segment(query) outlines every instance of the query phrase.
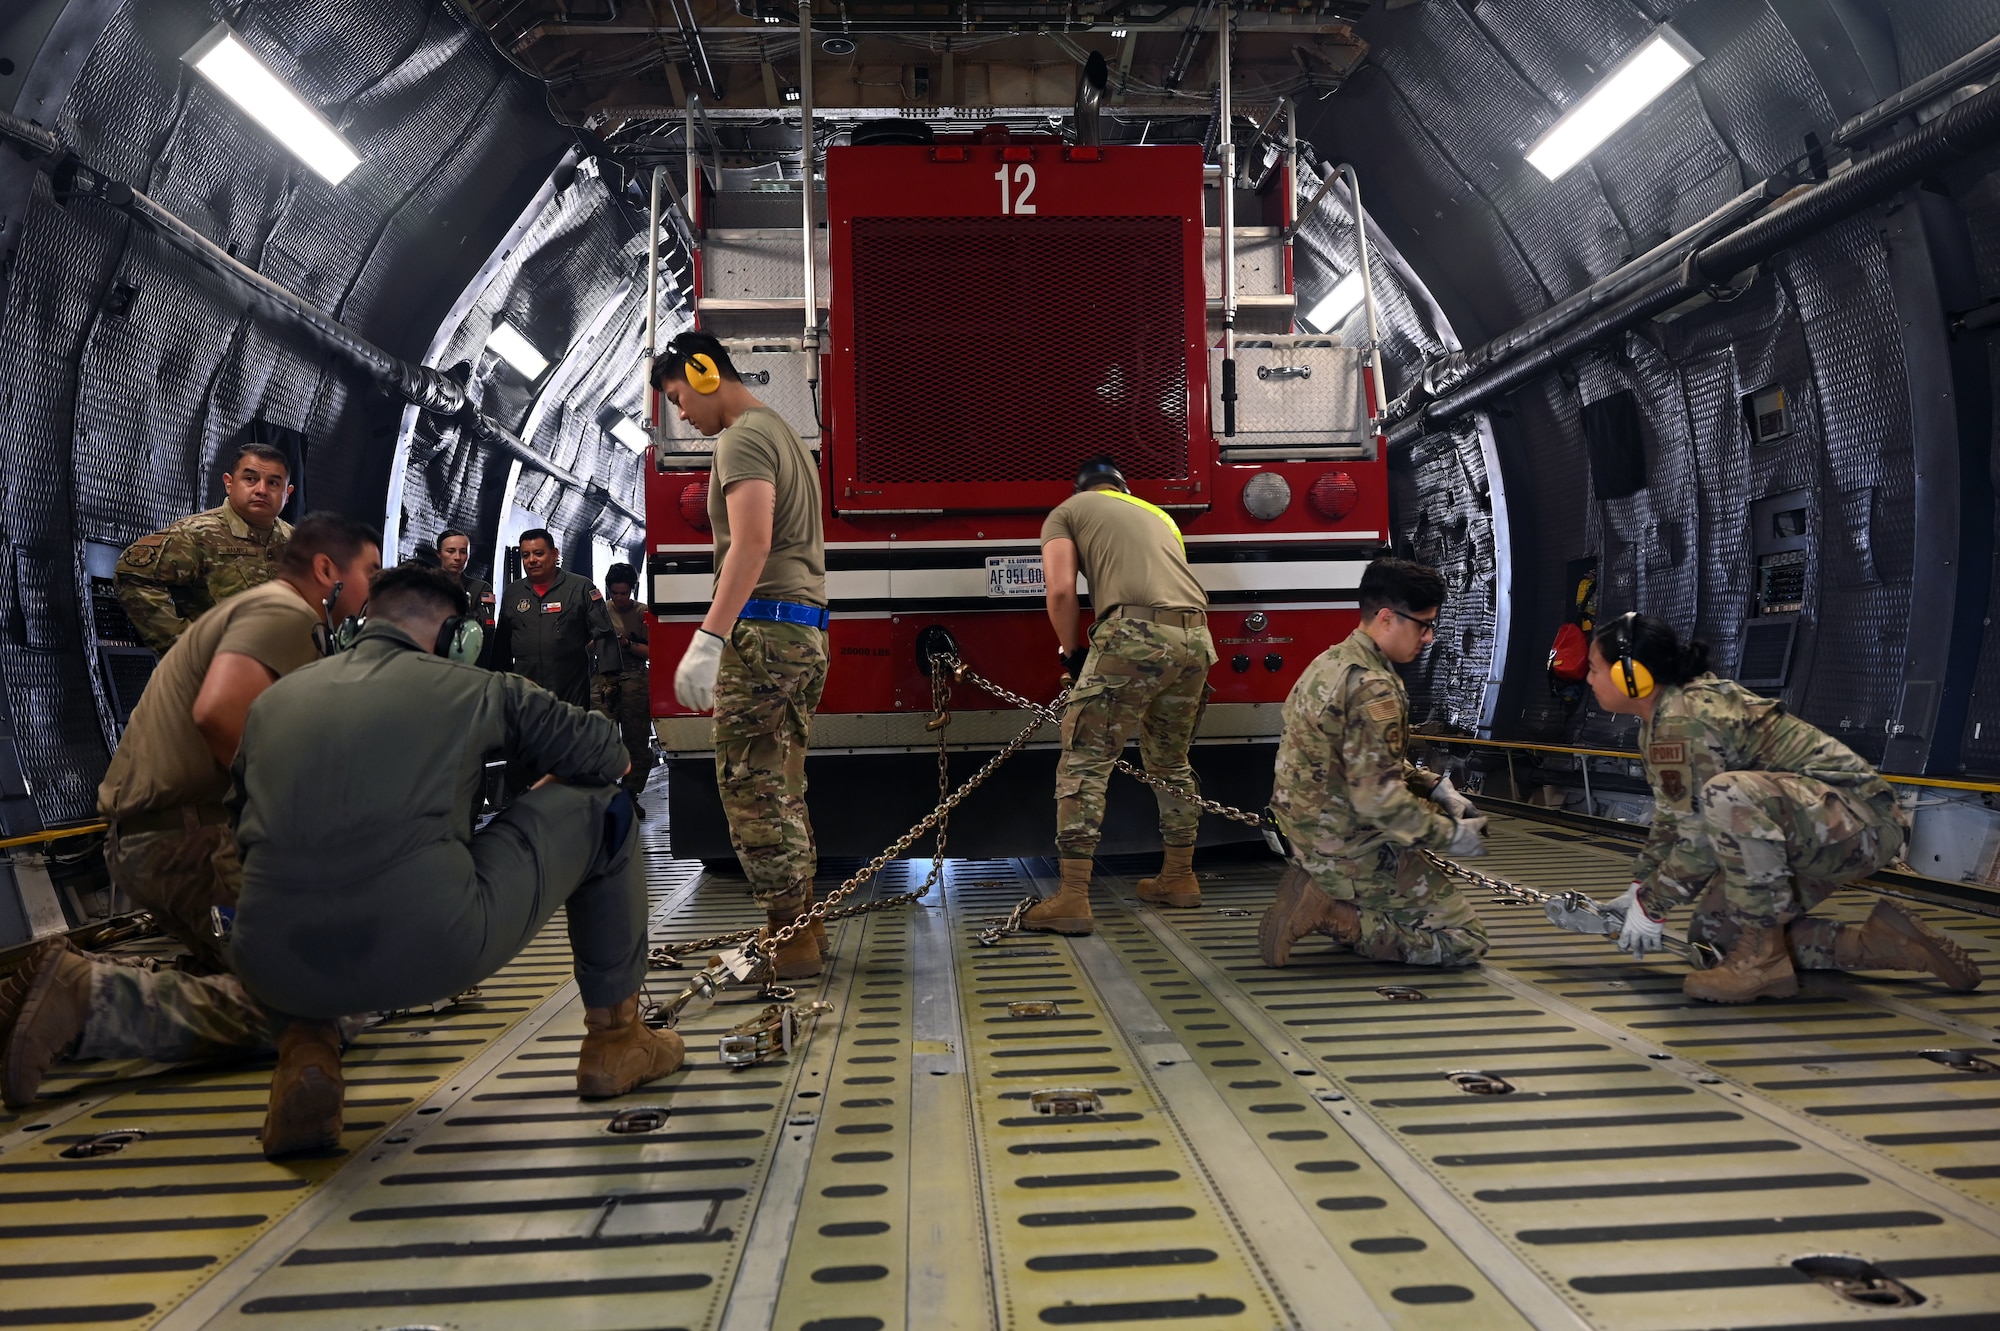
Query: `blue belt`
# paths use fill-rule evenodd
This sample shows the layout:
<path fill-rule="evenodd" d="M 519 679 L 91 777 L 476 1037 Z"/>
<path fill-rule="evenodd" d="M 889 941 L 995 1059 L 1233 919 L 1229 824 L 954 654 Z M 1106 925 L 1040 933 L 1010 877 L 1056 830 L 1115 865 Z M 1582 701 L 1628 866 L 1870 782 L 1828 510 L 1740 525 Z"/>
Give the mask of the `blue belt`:
<path fill-rule="evenodd" d="M 742 619 L 767 620 L 825 629 L 831 614 L 826 608 L 791 602 L 753 598 L 746 601 L 738 617 Z"/>

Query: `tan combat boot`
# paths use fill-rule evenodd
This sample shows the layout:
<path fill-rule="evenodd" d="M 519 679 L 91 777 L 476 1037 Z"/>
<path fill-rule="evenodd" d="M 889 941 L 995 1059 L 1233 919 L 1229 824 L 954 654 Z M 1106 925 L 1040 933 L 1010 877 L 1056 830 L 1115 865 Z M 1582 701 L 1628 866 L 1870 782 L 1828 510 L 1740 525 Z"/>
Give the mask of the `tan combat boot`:
<path fill-rule="evenodd" d="M 1722 962 L 1713 968 L 1690 972 L 1684 979 L 1683 992 L 1689 998 L 1718 1003 L 1747 1003 L 1763 997 L 1789 997 L 1798 993 L 1798 982 L 1783 926 L 1745 924 L 1736 942 Z"/>
<path fill-rule="evenodd" d="M 278 1040 L 278 1057 L 261 1142 L 266 1158 L 337 1147 L 341 1139 L 344 1093 L 339 1029 L 333 1020 L 290 1019 Z"/>
<path fill-rule="evenodd" d="M 1359 910 L 1349 901 L 1337 899 L 1320 890 L 1304 870 L 1290 865 L 1281 879 L 1274 901 L 1267 909 L 1259 925 L 1259 953 L 1265 965 L 1276 968 L 1286 966 L 1293 943 L 1312 933 L 1324 933 L 1350 948 L 1360 937 Z"/>
<path fill-rule="evenodd" d="M 1903 970 L 1925 972 L 1939 977 L 1951 990 L 1975 990 L 1983 979 L 1980 969 L 1964 949 L 1897 903 L 1880 899 L 1863 926 L 1841 926 L 1834 937 L 1832 950 L 1836 966 L 1842 970 Z"/>
<path fill-rule="evenodd" d="M 88 961 L 74 950 L 66 938 L 52 938 L 39 943 L 0 989 L 0 1026 L 6 1026 L 4 1057 L 0 1057 L 0 1097 L 8 1107 L 21 1108 L 35 1101 L 44 1075 L 82 1035 L 88 1013 L 92 970 Z"/>
<path fill-rule="evenodd" d="M 1094 923 L 1089 902 L 1089 892 L 1093 860 L 1064 858 L 1059 860 L 1060 878 L 1058 893 L 1032 907 L 1021 920 L 1022 930 L 1086 936 L 1094 931 Z"/>
<path fill-rule="evenodd" d="M 625 1095 L 641 1085 L 679 1070 L 685 1058 L 684 1042 L 677 1032 L 648 1028 L 639 1017 L 638 999 L 635 995 L 610 1008 L 586 1008 L 585 1033 L 577 1070 L 578 1094 L 583 1099 L 602 1099 Z"/>
<path fill-rule="evenodd" d="M 821 974 L 824 967 L 825 926 L 816 920 L 797 932 L 779 948 L 774 959 L 775 977 L 782 980 L 813 978 Z M 777 931 L 791 924 L 811 907 L 815 898 L 812 886 L 808 881 L 801 895 L 794 893 L 780 899 L 787 903 L 782 906 L 774 903 L 767 907 L 767 923 L 759 931 L 759 942 L 767 940 Z"/>
<path fill-rule="evenodd" d="M 1193 846 L 1165 846 L 1162 867 L 1158 876 L 1140 879 L 1136 892 L 1142 902 L 1176 908 L 1192 908 L 1201 905 L 1199 883 L 1192 870 Z"/>

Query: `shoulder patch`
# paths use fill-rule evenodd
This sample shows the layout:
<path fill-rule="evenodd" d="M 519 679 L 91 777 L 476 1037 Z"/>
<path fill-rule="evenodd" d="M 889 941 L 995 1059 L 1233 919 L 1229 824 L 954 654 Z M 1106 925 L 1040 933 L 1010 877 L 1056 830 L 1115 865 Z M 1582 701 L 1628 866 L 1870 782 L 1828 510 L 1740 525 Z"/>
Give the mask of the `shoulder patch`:
<path fill-rule="evenodd" d="M 159 556 L 162 540 L 159 535 L 144 537 L 130 546 L 123 552 L 118 562 L 120 568 L 136 570 L 148 568 L 155 564 Z"/>
<path fill-rule="evenodd" d="M 1366 714 L 1376 721 L 1395 722 L 1401 719 L 1402 708 L 1394 697 L 1382 697 L 1367 705 Z"/>
<path fill-rule="evenodd" d="M 1651 762 L 1657 764 L 1682 764 L 1686 762 L 1686 746 L 1684 740 L 1651 744 L 1648 750 L 1648 757 Z"/>
<path fill-rule="evenodd" d="M 590 590 L 590 599 L 594 601 L 603 601 L 603 596 L 599 589 L 593 585 Z"/>

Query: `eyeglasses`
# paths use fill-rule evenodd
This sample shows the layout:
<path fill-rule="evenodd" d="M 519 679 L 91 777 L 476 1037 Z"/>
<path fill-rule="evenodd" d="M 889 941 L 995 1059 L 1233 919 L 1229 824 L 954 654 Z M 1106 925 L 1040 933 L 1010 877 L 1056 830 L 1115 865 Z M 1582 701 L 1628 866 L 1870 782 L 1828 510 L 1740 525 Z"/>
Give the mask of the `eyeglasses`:
<path fill-rule="evenodd" d="M 1435 638 L 1437 617 L 1435 613 L 1431 618 L 1420 618 L 1402 611 L 1393 607 L 1389 607 L 1396 616 L 1417 626 L 1422 636 Z"/>

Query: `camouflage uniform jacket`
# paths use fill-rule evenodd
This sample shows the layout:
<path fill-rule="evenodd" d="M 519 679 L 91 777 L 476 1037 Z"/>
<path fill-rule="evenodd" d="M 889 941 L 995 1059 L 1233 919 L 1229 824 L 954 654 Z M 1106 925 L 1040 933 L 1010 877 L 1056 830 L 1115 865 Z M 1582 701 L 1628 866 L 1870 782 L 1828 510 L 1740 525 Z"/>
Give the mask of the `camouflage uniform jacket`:
<path fill-rule="evenodd" d="M 274 576 L 277 556 L 292 533 L 291 525 L 279 519 L 268 532 L 254 529 L 226 503 L 215 508 L 176 520 L 165 529 L 140 539 L 125 550 L 116 564 L 114 588 L 145 645 L 162 655 L 195 618 L 221 600 L 267 582 Z"/>
<path fill-rule="evenodd" d="M 1455 822 L 1424 799 L 1438 778 L 1409 764 L 1405 758 L 1408 706 L 1406 689 L 1391 663 L 1365 631 L 1360 629 L 1316 658 L 1289 693 L 1282 712 L 1282 734 L 1276 763 L 1272 807 L 1302 862 L 1361 859 L 1385 846 L 1446 846 L 1457 832 Z"/>
<path fill-rule="evenodd" d="M 1881 808 L 1900 824 L 1892 790 L 1867 762 L 1840 741 L 1785 712 L 1781 703 L 1756 695 L 1735 682 L 1706 673 L 1682 685 L 1667 685 L 1659 691 L 1653 718 L 1641 726 L 1639 740 L 1656 804 L 1650 839 L 1634 863 L 1633 878 L 1652 886 L 1654 882 L 1685 898 L 1695 896 L 1719 867 L 1702 816 L 1701 791 L 1719 773 L 1748 770 L 1794 773 L 1822 781 Z"/>

